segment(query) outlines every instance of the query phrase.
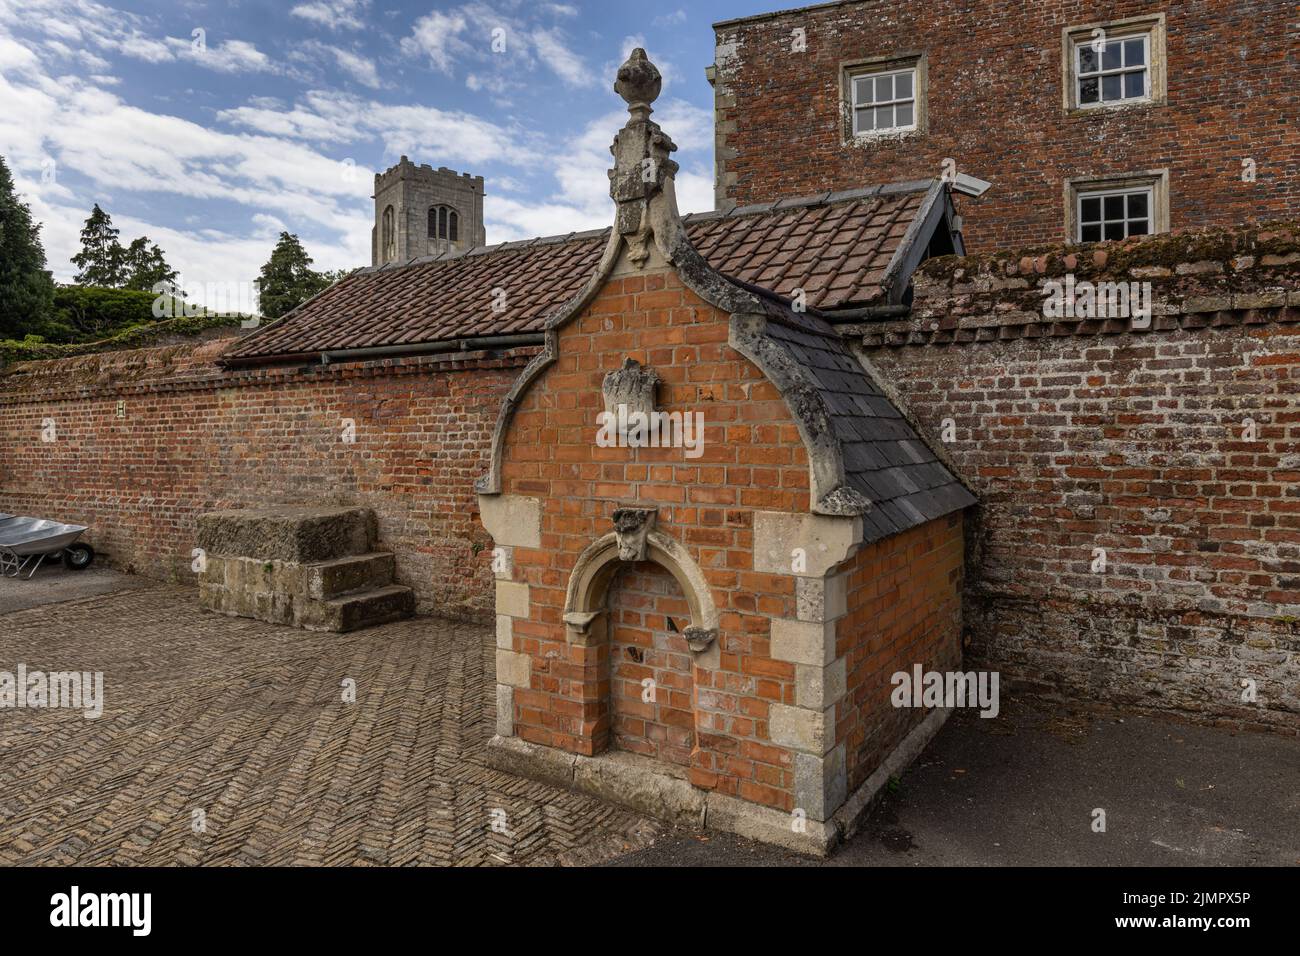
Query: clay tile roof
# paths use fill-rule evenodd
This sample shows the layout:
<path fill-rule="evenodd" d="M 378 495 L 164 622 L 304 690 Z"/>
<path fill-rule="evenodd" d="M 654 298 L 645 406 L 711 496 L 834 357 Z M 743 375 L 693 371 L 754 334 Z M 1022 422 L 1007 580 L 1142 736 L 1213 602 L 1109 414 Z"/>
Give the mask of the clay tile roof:
<path fill-rule="evenodd" d="M 238 341 L 222 358 L 226 362 L 294 356 L 365 347 L 388 347 L 541 332 L 547 319 L 578 293 L 596 268 L 609 236 L 605 230 L 476 248 L 465 252 L 358 270 L 283 317 Z M 683 217 L 690 239 L 704 258 L 719 272 L 788 298 L 803 288 L 808 307 L 824 310 L 871 305 L 882 300 L 885 270 L 924 203 L 931 181 L 919 181 L 810 197 Z"/>

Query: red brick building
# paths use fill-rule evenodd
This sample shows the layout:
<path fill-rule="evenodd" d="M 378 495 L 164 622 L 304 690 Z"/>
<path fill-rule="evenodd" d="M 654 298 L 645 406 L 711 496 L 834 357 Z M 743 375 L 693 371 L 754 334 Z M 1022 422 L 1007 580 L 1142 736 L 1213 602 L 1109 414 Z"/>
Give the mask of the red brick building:
<path fill-rule="evenodd" d="M 893 180 L 965 174 L 993 184 L 984 197 L 963 202 L 966 244 L 976 252 L 1046 243 L 1093 241 L 1185 228 L 1300 216 L 1300 65 L 1295 4 L 1289 0 L 1207 0 L 1191 3 L 984 0 L 931 4 L 844 0 L 717 23 L 715 64 L 708 70 L 716 101 L 716 206 L 752 204 Z"/>

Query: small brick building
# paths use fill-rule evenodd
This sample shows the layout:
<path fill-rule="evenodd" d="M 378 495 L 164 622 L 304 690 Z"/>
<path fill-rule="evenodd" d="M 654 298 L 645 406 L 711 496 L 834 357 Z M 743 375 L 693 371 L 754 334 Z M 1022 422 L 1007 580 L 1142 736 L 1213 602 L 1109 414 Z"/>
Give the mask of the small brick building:
<path fill-rule="evenodd" d="M 653 812 L 819 850 L 828 846 L 881 783 L 880 768 L 902 744 L 912 749 L 936 729 L 944 712 L 900 712 L 889 704 L 890 674 L 911 669 L 950 670 L 959 666 L 963 509 L 975 499 L 935 456 L 825 319 L 761 288 L 728 279 L 708 265 L 691 243 L 676 211 L 670 141 L 648 117 L 660 84 L 657 71 L 638 50 L 620 71 L 618 88 L 632 116 L 615 141 L 612 183 L 618 222 L 582 292 L 546 324 L 546 345 L 517 382 L 502 407 L 487 475 L 479 482 L 481 514 L 500 552 L 497 577 L 497 735 L 491 747 L 499 765 L 549 776 Z M 598 443 L 599 415 L 619 410 L 700 420 L 703 440 L 690 448 Z"/>

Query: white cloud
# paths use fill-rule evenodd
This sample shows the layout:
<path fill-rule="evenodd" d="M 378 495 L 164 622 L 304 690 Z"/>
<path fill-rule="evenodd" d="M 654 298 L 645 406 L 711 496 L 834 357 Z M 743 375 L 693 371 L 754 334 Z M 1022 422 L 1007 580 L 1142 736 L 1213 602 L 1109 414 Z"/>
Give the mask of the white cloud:
<path fill-rule="evenodd" d="M 77 58 L 88 71 L 103 73 L 110 68 L 110 63 L 90 48 L 143 61 L 162 64 L 185 60 L 225 73 L 277 72 L 276 64 L 251 42 L 235 39 L 212 45 L 198 42 L 194 38 L 158 37 L 145 32 L 148 24 L 137 14 L 107 7 L 92 0 L 23 0 L 21 7 L 10 0 L 0 0 L 0 27 L 37 33 L 48 37 L 43 46 L 64 61 L 57 65 L 67 67 L 69 56 Z M 74 54 L 68 44 L 79 45 Z"/>
<path fill-rule="evenodd" d="M 586 65 L 582 58 L 568 48 L 565 44 L 563 36 L 559 30 L 537 30 L 531 37 L 540 60 L 553 71 L 567 85 L 578 87 L 593 85 L 597 77 Z"/>
<path fill-rule="evenodd" d="M 684 23 L 687 19 L 687 15 L 685 9 L 679 8 L 671 13 L 657 16 L 653 19 L 652 24 L 658 27 L 664 27 L 678 25 Z"/>
<path fill-rule="evenodd" d="M 129 35 L 104 41 L 102 45 L 135 59 L 153 62 L 169 62 L 175 58 L 168 43 L 142 34 L 133 30 Z M 190 41 L 179 41 L 188 46 Z"/>
<path fill-rule="evenodd" d="M 470 114 L 416 105 L 393 105 L 341 93 L 312 90 L 290 109 L 280 110 L 248 106 L 219 111 L 218 121 L 266 135 L 323 144 L 381 141 L 388 153 L 438 157 L 442 161 L 473 165 L 495 161 L 514 162 L 529 156 L 530 135 L 516 127 L 502 127 Z"/>
<path fill-rule="evenodd" d="M 468 44 L 460 38 L 468 24 L 463 14 L 450 14 L 439 11 L 434 11 L 416 21 L 412 35 L 401 40 L 400 49 L 409 56 L 425 55 L 433 67 L 444 74 L 451 75 L 454 60 L 469 49 Z"/>
<path fill-rule="evenodd" d="M 40 64 L 38 58 L 34 52 L 25 46 L 8 37 L 0 36 L 0 70 L 16 73 L 34 72 Z"/>
<path fill-rule="evenodd" d="M 372 60 L 358 53 L 340 47 L 311 40 L 302 44 L 291 55 L 297 62 L 316 63 L 327 57 L 333 59 L 338 67 L 358 82 L 373 89 L 378 89 L 381 85 L 376 65 Z"/>
<path fill-rule="evenodd" d="M 400 49 L 407 56 L 425 58 L 434 70 L 453 77 L 458 66 L 471 63 L 475 68 L 466 80 L 470 88 L 500 93 L 527 84 L 527 73 L 541 66 L 550 70 L 567 85 L 577 87 L 591 86 L 599 77 L 571 47 L 563 31 L 553 26 L 541 26 L 532 19 L 520 20 L 481 0 L 473 0 L 452 10 L 431 12 L 417 20 L 410 35 L 401 41 Z M 569 15 L 570 7 L 550 3 L 539 10 L 556 15 Z"/>
<path fill-rule="evenodd" d="M 301 3 L 290 10 L 292 15 L 334 30 L 346 29 L 359 30 L 365 25 L 361 18 L 368 6 L 368 0 L 317 0 L 317 2 Z"/>
<path fill-rule="evenodd" d="M 165 40 L 170 52 L 174 54 L 176 59 L 185 60 L 219 72 L 235 74 L 265 72 L 279 72 L 279 66 L 252 43 L 236 39 L 228 40 L 216 45 L 196 45 L 193 39 L 186 39 L 170 37 Z"/>

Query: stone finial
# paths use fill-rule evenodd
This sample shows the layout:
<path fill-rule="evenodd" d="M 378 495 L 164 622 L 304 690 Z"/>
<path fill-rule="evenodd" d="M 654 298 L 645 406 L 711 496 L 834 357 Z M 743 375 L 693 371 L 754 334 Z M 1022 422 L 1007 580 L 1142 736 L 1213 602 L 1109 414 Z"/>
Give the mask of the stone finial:
<path fill-rule="evenodd" d="M 633 50 L 627 60 L 619 68 L 615 84 L 615 90 L 627 103 L 630 111 L 634 116 L 644 109 L 643 120 L 652 110 L 650 105 L 660 94 L 662 87 L 662 78 L 660 72 L 648 58 L 644 49 L 638 47 Z"/>
<path fill-rule="evenodd" d="M 678 148 L 657 124 L 650 120 L 651 104 L 662 88 L 661 74 L 648 59 L 643 49 L 636 48 L 619 70 L 615 89 L 627 103 L 630 115 L 627 123 L 615 137 L 611 150 L 616 167 L 609 171 L 612 197 L 617 205 L 616 231 L 628 244 L 629 258 L 638 269 L 648 260 L 651 239 L 663 249 L 671 247 L 677 238 L 673 233 L 681 229 L 676 205 L 674 179 L 678 166 L 669 156 Z"/>

